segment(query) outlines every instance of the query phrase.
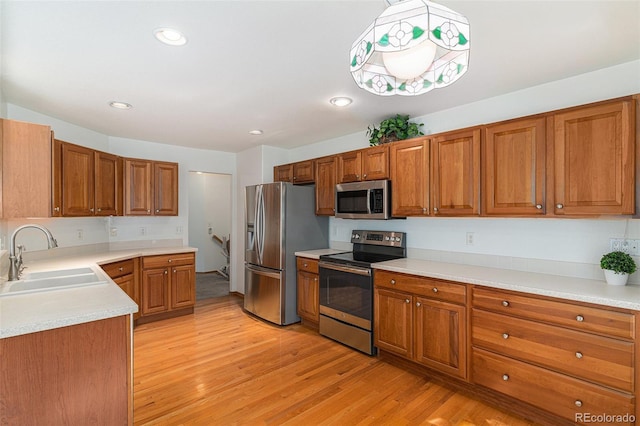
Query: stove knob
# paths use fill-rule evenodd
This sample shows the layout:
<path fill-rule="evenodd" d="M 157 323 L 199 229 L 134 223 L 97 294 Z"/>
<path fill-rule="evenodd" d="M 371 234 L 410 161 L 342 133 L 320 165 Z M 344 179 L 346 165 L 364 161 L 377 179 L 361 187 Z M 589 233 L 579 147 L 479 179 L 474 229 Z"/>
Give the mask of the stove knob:
<path fill-rule="evenodd" d="M 354 234 L 353 233 L 352 238 L 357 240 L 358 238 L 359 240 L 360 236 L 359 234 Z"/>
<path fill-rule="evenodd" d="M 387 235 L 385 238 L 386 241 L 389 241 L 390 239 L 389 235 L 388 237 Z"/>
<path fill-rule="evenodd" d="M 395 237 L 395 241 L 398 242 L 402 241 L 401 240 L 401 238 L 399 237 Z"/>

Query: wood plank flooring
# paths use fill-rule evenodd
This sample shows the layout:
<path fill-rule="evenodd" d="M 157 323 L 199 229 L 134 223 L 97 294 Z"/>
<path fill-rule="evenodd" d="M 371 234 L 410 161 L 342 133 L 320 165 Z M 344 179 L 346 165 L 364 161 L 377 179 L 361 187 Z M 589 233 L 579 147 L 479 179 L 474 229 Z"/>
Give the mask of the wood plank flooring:
<path fill-rule="evenodd" d="M 323 337 L 301 325 L 278 327 L 254 318 L 241 310 L 241 298 L 231 296 L 199 302 L 195 314 L 138 326 L 134 332 L 134 425 L 383 425 L 530 426 L 534 423 L 515 417 L 436 384 L 423 377 L 360 353 Z"/>

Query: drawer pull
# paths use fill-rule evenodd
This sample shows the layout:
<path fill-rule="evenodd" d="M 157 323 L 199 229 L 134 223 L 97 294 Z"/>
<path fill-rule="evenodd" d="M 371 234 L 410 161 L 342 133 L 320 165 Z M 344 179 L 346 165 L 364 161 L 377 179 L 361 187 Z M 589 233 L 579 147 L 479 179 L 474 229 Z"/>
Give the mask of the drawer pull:
<path fill-rule="evenodd" d="M 172 263 L 172 259 L 168 259 L 168 263 Z"/>
<path fill-rule="evenodd" d="M 408 304 L 410 303 L 410 300 L 409 299 L 405 299 L 405 303 Z"/>
<path fill-rule="evenodd" d="M 391 279 L 390 282 L 392 285 L 395 285 L 396 283 L 395 279 Z"/>
<path fill-rule="evenodd" d="M 576 400 L 575 402 L 575 406 L 578 407 L 582 407 L 583 404 L 581 400 Z"/>
<path fill-rule="evenodd" d="M 505 340 L 509 338 L 510 337 L 508 333 L 503 333 L 502 336 L 504 340 L 505 338 Z"/>
<path fill-rule="evenodd" d="M 308 267 L 308 263 L 304 263 L 303 266 L 303 267 L 307 268 Z"/>
<path fill-rule="evenodd" d="M 580 352 L 576 352 L 575 354 L 576 358 L 580 359 L 583 358 L 583 354 Z"/>
<path fill-rule="evenodd" d="M 416 306 L 419 307 L 421 306 L 421 303 L 420 302 L 416 302 Z"/>
<path fill-rule="evenodd" d="M 511 306 L 509 305 L 511 304 L 507 301 L 506 300 L 502 301 L 502 306 L 507 307 Z"/>
<path fill-rule="evenodd" d="M 502 378 L 504 382 L 505 381 L 508 381 L 509 379 L 509 375 L 507 374 L 503 374 Z"/>
<path fill-rule="evenodd" d="M 431 290 L 435 293 L 439 293 L 437 292 L 439 291 L 437 287 L 435 287 Z"/>
<path fill-rule="evenodd" d="M 584 317 L 581 315 L 577 315 L 576 317 L 576 321 L 581 322 L 585 321 L 584 320 Z"/>
<path fill-rule="evenodd" d="M 119 271 L 121 272 L 125 269 L 123 267 L 119 267 Z"/>

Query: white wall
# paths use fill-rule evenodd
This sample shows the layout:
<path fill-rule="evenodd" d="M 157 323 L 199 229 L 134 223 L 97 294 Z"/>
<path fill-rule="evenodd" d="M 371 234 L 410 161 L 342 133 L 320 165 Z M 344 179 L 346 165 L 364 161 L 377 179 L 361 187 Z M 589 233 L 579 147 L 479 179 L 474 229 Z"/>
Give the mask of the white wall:
<path fill-rule="evenodd" d="M 222 245 L 213 239 L 214 234 L 220 238 L 227 237 L 231 234 L 231 185 L 232 175 L 195 172 L 189 172 L 189 245 L 198 248 L 198 253 L 196 259 L 196 272 L 207 272 L 219 270 L 227 265 L 227 259 L 222 253 Z"/>

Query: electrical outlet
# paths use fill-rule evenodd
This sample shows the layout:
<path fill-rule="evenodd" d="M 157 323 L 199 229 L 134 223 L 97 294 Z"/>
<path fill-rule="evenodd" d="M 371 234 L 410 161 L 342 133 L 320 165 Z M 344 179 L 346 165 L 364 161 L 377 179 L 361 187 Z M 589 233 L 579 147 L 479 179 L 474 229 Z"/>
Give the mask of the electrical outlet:
<path fill-rule="evenodd" d="M 176 233 L 177 235 L 181 235 L 183 232 L 183 226 L 177 226 L 176 229 Z"/>
<path fill-rule="evenodd" d="M 147 234 L 147 230 L 146 227 L 140 227 L 139 229 L 141 237 L 142 236 L 143 236 Z"/>
<path fill-rule="evenodd" d="M 636 239 L 612 238 L 610 238 L 610 251 L 619 251 L 630 254 L 636 256 L 640 255 L 640 240 Z"/>
<path fill-rule="evenodd" d="M 77 229 L 76 234 L 76 239 L 82 241 L 84 236 L 83 229 Z"/>
<path fill-rule="evenodd" d="M 472 232 L 467 232 L 466 235 L 466 245 L 474 245 L 474 233 Z"/>
<path fill-rule="evenodd" d="M 118 233 L 118 232 L 117 228 L 113 227 L 111 228 L 110 229 L 110 236 L 113 237 L 117 237 Z"/>

